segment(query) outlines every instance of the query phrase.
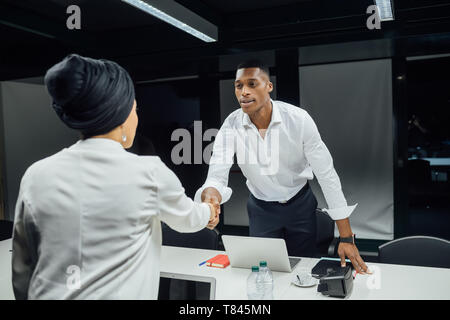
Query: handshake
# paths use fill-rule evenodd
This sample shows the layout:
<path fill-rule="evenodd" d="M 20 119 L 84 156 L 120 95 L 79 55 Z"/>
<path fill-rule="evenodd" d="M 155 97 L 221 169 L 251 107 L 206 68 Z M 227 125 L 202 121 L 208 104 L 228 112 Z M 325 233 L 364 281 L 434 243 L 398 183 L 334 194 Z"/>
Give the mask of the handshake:
<path fill-rule="evenodd" d="M 221 197 L 220 193 L 216 189 L 212 187 L 207 187 L 209 188 L 205 188 L 201 195 L 201 198 L 202 202 L 207 203 L 210 207 L 211 216 L 207 226 L 208 229 L 212 230 L 216 227 L 220 220 L 219 218 L 220 212 L 220 207 Z"/>

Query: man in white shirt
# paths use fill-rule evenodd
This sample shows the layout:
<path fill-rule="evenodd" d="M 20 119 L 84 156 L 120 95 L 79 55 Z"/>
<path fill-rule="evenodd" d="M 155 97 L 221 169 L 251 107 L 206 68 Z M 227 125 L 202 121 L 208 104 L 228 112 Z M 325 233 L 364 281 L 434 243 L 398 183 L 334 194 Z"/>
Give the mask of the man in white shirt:
<path fill-rule="evenodd" d="M 308 180 L 312 180 L 314 171 L 330 209 L 324 209 L 336 223 L 340 234 L 338 253 L 341 259 L 341 265 L 345 265 L 345 257 L 349 258 L 358 272 L 369 272 L 354 243 L 354 238 L 348 218 L 356 206 L 348 206 L 342 190 L 339 178 L 334 168 L 331 155 L 322 140 L 314 121 L 305 110 L 283 102 L 271 100 L 270 93 L 273 89 L 273 85 L 270 81 L 268 68 L 258 61 L 252 60 L 238 65 L 235 82 L 235 94 L 241 108 L 230 114 L 224 122 L 215 139 L 207 178 L 204 184 L 196 193 L 195 200 L 217 204 L 229 201 L 232 191 L 227 185 L 229 172 L 235 153 L 239 165 L 247 181 L 250 194 L 247 204 L 250 236 L 285 238 L 290 256 L 312 256 L 315 250 L 316 232 L 316 215 L 317 201 L 308 184 Z"/>

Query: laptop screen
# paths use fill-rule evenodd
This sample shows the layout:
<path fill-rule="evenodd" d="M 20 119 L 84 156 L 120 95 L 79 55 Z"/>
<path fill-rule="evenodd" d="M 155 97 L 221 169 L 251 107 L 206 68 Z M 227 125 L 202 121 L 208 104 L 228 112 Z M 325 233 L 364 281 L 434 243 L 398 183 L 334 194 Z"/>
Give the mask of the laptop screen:
<path fill-rule="evenodd" d="M 183 275 L 184 274 L 167 273 L 161 272 L 160 277 L 160 282 L 158 296 L 158 300 L 211 300 L 215 299 L 215 290 L 216 282 L 215 278 L 210 277 Z"/>

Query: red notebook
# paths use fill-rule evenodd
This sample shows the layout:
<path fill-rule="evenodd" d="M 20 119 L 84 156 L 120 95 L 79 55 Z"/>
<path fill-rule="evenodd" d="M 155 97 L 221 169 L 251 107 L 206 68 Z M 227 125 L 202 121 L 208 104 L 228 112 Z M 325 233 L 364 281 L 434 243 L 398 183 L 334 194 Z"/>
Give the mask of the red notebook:
<path fill-rule="evenodd" d="M 227 255 L 223 254 L 220 254 L 216 256 L 208 260 L 207 259 L 206 265 L 210 267 L 225 268 L 230 264 L 229 260 Z"/>

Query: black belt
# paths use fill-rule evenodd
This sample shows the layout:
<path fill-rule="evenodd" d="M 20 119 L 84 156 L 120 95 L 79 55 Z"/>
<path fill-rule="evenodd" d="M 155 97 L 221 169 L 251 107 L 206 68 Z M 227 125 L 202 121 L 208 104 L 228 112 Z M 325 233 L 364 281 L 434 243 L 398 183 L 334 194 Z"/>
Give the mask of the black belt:
<path fill-rule="evenodd" d="M 305 194 L 308 190 L 310 188 L 309 183 L 306 183 L 304 187 L 295 195 L 288 200 L 284 201 L 267 201 L 258 199 L 251 194 L 252 197 L 257 201 L 263 201 L 267 203 L 271 203 L 275 204 L 279 203 L 280 204 L 288 204 L 294 201 Z"/>

